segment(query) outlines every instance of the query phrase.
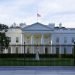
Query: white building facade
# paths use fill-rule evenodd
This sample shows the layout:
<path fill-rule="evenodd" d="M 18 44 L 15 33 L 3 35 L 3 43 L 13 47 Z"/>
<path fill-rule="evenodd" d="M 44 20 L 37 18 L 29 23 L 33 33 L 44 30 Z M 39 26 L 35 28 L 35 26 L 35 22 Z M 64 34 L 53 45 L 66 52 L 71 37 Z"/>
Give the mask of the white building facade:
<path fill-rule="evenodd" d="M 22 27 L 22 25 L 19 27 L 10 27 L 7 32 L 6 35 L 9 37 L 10 41 L 10 45 L 8 49 L 5 49 L 3 53 L 26 53 L 35 54 L 38 49 L 39 54 L 55 54 L 57 53 L 62 54 L 66 53 L 67 54 L 72 54 L 73 52 L 73 47 L 72 45 L 74 44 L 75 36 L 75 29 L 73 28 L 66 28 L 61 26 L 57 27 L 56 28 L 54 24 L 44 25 L 40 23 L 36 22 L 38 23 L 35 23 L 31 25 L 23 25 Z"/>

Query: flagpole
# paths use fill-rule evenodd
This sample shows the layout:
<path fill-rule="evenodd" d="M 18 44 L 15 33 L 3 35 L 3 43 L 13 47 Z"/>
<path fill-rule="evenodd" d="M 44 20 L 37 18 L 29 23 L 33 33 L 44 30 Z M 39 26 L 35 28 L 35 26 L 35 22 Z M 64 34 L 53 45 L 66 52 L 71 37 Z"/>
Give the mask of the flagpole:
<path fill-rule="evenodd" d="M 37 17 L 37 23 L 38 21 L 38 15 Z"/>
<path fill-rule="evenodd" d="M 38 8 L 37 10 L 37 22 L 39 22 L 39 17 L 41 17 L 41 16 L 38 12 Z"/>

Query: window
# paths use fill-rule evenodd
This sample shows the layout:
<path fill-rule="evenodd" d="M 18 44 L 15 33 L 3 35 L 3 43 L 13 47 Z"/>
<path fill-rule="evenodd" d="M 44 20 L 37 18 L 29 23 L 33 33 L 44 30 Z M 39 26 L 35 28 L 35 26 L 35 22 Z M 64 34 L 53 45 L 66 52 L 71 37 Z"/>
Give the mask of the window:
<path fill-rule="evenodd" d="M 19 40 L 19 37 L 16 37 L 16 41 L 18 44 Z"/>
<path fill-rule="evenodd" d="M 64 47 L 64 54 L 66 54 L 66 47 Z"/>
<path fill-rule="evenodd" d="M 45 48 L 45 54 L 49 53 L 48 52 L 48 48 L 46 46 Z"/>
<path fill-rule="evenodd" d="M 11 37 L 8 37 L 9 42 L 11 42 Z"/>
<path fill-rule="evenodd" d="M 0 50 L 0 53 L 3 54 L 3 50 Z"/>
<path fill-rule="evenodd" d="M 8 48 L 8 53 L 11 53 L 11 47 Z"/>
<path fill-rule="evenodd" d="M 16 52 L 18 55 L 18 47 L 16 47 Z"/>
<path fill-rule="evenodd" d="M 68 38 L 64 37 L 64 43 L 67 43 L 67 39 Z"/>
<path fill-rule="evenodd" d="M 27 44 L 30 44 L 30 38 L 31 37 L 27 36 Z"/>
<path fill-rule="evenodd" d="M 56 47 L 56 54 L 59 54 L 59 47 Z"/>
<path fill-rule="evenodd" d="M 27 48 L 27 54 L 29 54 L 29 48 Z"/>
<path fill-rule="evenodd" d="M 56 43 L 59 43 L 59 37 L 56 38 Z"/>
<path fill-rule="evenodd" d="M 72 43 L 74 43 L 75 37 L 72 37 Z"/>

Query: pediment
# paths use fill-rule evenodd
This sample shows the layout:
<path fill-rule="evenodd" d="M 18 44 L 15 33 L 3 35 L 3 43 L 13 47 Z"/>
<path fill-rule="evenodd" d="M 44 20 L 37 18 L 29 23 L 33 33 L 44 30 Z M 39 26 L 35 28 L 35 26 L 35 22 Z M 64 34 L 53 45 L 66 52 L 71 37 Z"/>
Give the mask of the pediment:
<path fill-rule="evenodd" d="M 22 29 L 24 31 L 47 31 L 54 30 L 50 28 L 46 25 L 40 24 L 42 23 L 34 23 L 34 24 L 27 26 Z"/>

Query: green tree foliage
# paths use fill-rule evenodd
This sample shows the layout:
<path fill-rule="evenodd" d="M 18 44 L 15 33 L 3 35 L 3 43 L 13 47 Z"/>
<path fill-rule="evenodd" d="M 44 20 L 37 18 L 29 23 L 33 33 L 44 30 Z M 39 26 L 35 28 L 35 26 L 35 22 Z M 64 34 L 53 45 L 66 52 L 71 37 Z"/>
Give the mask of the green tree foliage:
<path fill-rule="evenodd" d="M 6 32 L 8 28 L 8 26 L 3 24 L 0 24 L 0 31 L 4 31 L 3 30 Z"/>
<path fill-rule="evenodd" d="M 4 25 L 5 24 L 0 24 L 0 52 L 1 52 L 6 48 L 8 48 L 9 44 L 9 40 L 7 36 L 6 35 L 7 29 L 8 31 L 8 26 Z"/>

